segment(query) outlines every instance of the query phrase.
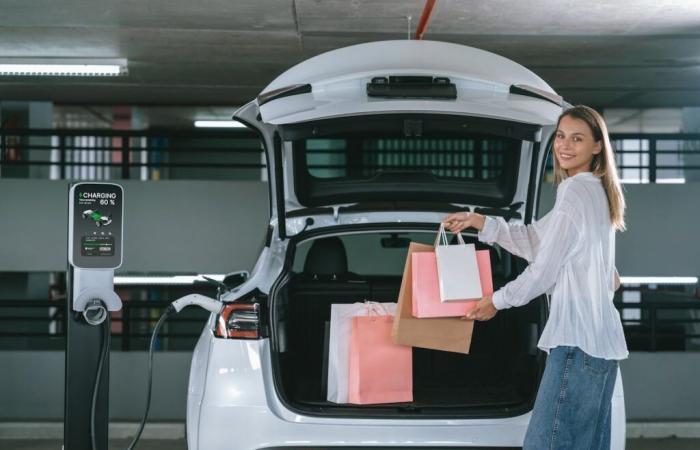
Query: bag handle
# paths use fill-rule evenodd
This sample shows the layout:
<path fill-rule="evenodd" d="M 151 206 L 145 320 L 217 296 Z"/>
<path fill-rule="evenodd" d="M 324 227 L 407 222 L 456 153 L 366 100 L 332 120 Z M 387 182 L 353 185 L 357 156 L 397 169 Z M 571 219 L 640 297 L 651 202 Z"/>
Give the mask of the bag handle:
<path fill-rule="evenodd" d="M 434 244 L 434 247 L 437 247 L 439 245 L 449 245 L 449 243 L 443 222 L 441 222 L 439 227 L 438 234 L 436 237 Z M 459 245 L 465 245 L 463 238 L 459 232 L 457 233 L 452 233 L 457 236 L 457 240 Z"/>
<path fill-rule="evenodd" d="M 373 301 L 364 301 L 365 305 L 367 309 L 367 316 L 372 316 L 372 312 L 376 316 L 386 316 L 391 315 L 383 304 Z M 378 311 L 382 312 L 384 314 L 379 314 Z"/>

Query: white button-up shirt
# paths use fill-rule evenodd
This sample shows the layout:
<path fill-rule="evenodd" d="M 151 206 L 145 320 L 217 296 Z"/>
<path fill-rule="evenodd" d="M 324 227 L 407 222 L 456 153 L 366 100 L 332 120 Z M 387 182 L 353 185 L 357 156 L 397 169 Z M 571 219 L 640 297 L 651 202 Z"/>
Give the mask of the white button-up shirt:
<path fill-rule="evenodd" d="M 615 264 L 615 231 L 610 220 L 607 197 L 600 179 L 590 172 L 581 172 L 562 181 L 557 188 L 555 205 L 549 213 L 531 225 L 510 224 L 500 217 L 487 216 L 483 228 L 478 234 L 479 240 L 490 244 L 495 242 L 509 252 L 525 259 L 530 263 L 520 275 L 493 294 L 493 304 L 498 310 L 524 305 L 544 293 L 551 294 L 550 314 L 538 344 L 539 348 L 548 353 L 550 349 L 561 345 L 576 346 L 593 357 L 621 360 L 629 356 L 619 314 L 613 304 Z"/>

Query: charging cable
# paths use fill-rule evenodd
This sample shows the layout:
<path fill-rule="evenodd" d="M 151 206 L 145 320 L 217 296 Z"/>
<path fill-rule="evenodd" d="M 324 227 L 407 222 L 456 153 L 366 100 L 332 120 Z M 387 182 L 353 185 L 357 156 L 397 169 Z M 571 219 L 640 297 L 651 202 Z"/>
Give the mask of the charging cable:
<path fill-rule="evenodd" d="M 111 340 L 110 320 L 105 320 L 107 317 L 106 306 L 100 299 L 93 299 L 90 303 L 89 309 L 85 309 L 84 316 L 87 322 L 91 325 L 98 325 L 104 322 L 102 329 L 102 340 L 99 360 L 92 395 L 90 422 L 91 444 L 93 450 L 97 450 L 95 423 L 96 408 L 97 400 L 103 367 L 108 355 L 108 349 L 110 348 Z"/>
<path fill-rule="evenodd" d="M 148 378 L 147 383 L 147 389 L 145 411 L 136 434 L 128 448 L 128 450 L 132 450 L 136 445 L 141 435 L 147 419 L 150 407 L 152 387 L 153 361 L 153 356 L 156 338 L 159 331 L 162 325 L 169 316 L 176 313 L 176 311 L 171 303 L 166 309 L 164 313 L 160 317 L 154 328 L 151 338 L 149 348 Z"/>
<path fill-rule="evenodd" d="M 183 309 L 189 306 L 198 306 L 214 314 L 219 314 L 225 305 L 217 300 L 197 294 L 190 294 L 171 303 L 162 314 L 156 324 L 150 339 L 146 401 L 144 413 L 137 432 L 127 450 L 133 450 L 138 442 L 145 426 L 150 408 L 152 389 L 153 360 L 156 338 L 161 327 L 168 317 L 178 313 Z M 98 325 L 103 323 L 103 334 L 100 355 L 92 396 L 90 425 L 92 449 L 97 450 L 95 426 L 95 418 L 97 399 L 104 364 L 108 357 L 111 338 L 110 321 L 106 320 L 107 314 L 107 307 L 101 299 L 94 299 L 89 302 L 89 307 L 84 314 L 86 321 L 92 325 Z"/>
<path fill-rule="evenodd" d="M 166 309 L 159 319 L 155 326 L 150 340 L 147 389 L 145 410 L 143 417 L 136 434 L 131 444 L 129 445 L 128 450 L 133 450 L 141 435 L 147 419 L 150 407 L 152 389 L 153 359 L 154 349 L 157 335 L 161 326 L 169 316 L 178 313 L 187 306 L 198 306 L 214 314 L 219 314 L 223 308 L 223 303 L 217 300 L 197 294 L 190 294 L 171 303 Z"/>
<path fill-rule="evenodd" d="M 218 300 L 197 294 L 190 294 L 171 303 L 162 314 L 156 324 L 150 339 L 146 401 L 144 413 L 137 432 L 127 450 L 133 450 L 138 442 L 145 426 L 150 408 L 152 389 L 153 360 L 156 338 L 161 327 L 168 317 L 178 313 L 188 306 L 198 306 L 214 314 L 218 314 L 222 311 L 224 304 Z M 89 324 L 96 325 L 104 323 L 102 340 L 99 361 L 92 393 L 90 428 L 92 449 L 97 450 L 95 426 L 95 419 L 97 399 L 104 364 L 107 359 L 111 341 L 110 320 L 105 320 L 107 316 L 107 307 L 101 299 L 93 299 L 89 303 L 83 315 Z"/>

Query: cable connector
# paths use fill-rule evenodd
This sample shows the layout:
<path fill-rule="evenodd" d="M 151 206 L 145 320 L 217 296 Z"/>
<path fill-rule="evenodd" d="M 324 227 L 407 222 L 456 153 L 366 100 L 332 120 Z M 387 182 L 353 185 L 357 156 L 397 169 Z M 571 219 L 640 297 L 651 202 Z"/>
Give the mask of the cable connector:
<path fill-rule="evenodd" d="M 218 300 L 198 294 L 190 294 L 171 303 L 171 305 L 177 313 L 178 313 L 187 306 L 195 305 L 200 307 L 215 314 L 219 314 L 223 310 L 224 304 Z"/>

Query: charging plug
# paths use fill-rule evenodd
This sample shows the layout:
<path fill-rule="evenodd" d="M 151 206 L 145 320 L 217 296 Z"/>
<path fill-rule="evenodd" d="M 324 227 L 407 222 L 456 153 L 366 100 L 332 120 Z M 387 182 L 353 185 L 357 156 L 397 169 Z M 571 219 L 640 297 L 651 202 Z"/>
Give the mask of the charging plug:
<path fill-rule="evenodd" d="M 171 305 L 178 313 L 187 306 L 195 305 L 200 307 L 215 314 L 219 314 L 222 310 L 224 306 L 223 302 L 198 294 L 190 294 L 172 302 Z"/>

